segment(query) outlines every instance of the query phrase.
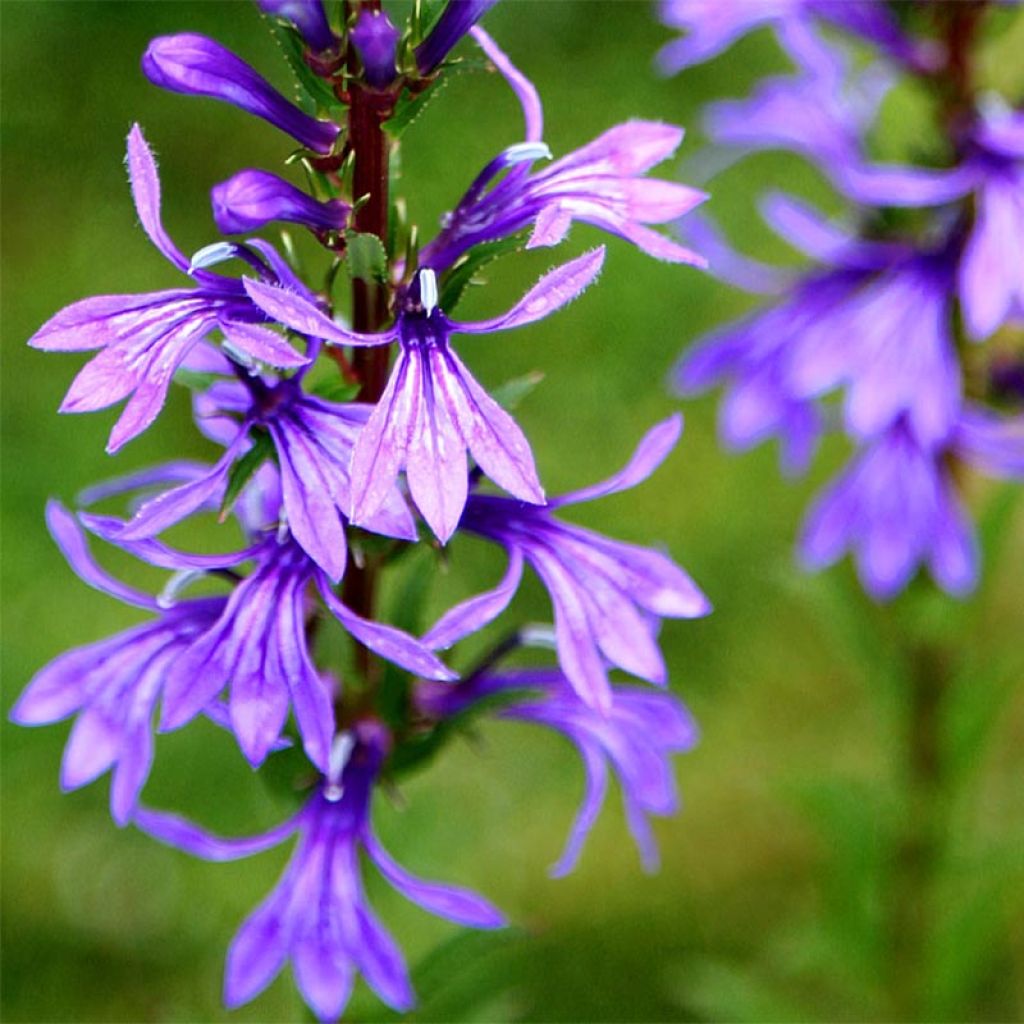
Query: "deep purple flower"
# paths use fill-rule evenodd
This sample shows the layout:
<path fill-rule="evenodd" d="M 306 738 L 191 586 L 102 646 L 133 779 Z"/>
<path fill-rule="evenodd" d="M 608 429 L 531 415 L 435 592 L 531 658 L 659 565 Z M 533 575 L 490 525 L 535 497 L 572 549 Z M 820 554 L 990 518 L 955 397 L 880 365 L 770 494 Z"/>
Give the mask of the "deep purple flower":
<path fill-rule="evenodd" d="M 819 498 L 808 515 L 800 542 L 800 553 L 807 568 L 818 569 L 836 562 L 848 548 L 855 552 L 859 576 L 866 590 L 876 598 L 887 600 L 903 589 L 920 563 L 927 563 L 936 582 L 948 592 L 962 597 L 974 587 L 977 576 L 977 551 L 970 524 L 961 507 L 945 459 L 921 443 L 902 419 L 864 448 L 850 468 Z"/>
<path fill-rule="evenodd" d="M 321 1021 L 337 1021 L 347 1004 L 357 970 L 382 1000 L 399 1012 L 412 1008 L 415 999 L 402 954 L 374 914 L 363 890 L 359 854 L 363 851 L 392 887 L 425 910 L 463 925 L 480 928 L 502 927 L 505 919 L 491 903 L 464 889 L 419 879 L 396 863 L 376 838 L 369 819 L 372 790 L 381 762 L 383 742 L 370 723 L 363 723 L 355 742 L 349 734 L 338 738 L 348 746 L 348 756 L 292 819 L 264 834 L 248 839 L 221 839 L 176 816 L 144 809 L 137 814 L 136 824 L 152 836 L 189 853 L 213 861 L 232 860 L 266 850 L 297 834 L 298 841 L 289 864 L 274 890 L 241 926 L 228 949 L 223 1000 L 231 1008 L 246 1004 L 264 990 L 290 958 L 300 994 Z"/>
<path fill-rule="evenodd" d="M 267 319 L 248 298 L 239 280 L 193 268 L 196 287 L 135 295 L 96 296 L 71 304 L 44 324 L 29 341 L 31 346 L 48 351 L 103 350 L 78 373 L 61 406 L 61 412 L 92 412 L 131 396 L 110 436 L 107 450 L 113 452 L 151 425 L 163 406 L 173 374 L 197 343 L 219 328 L 237 354 L 281 368 L 304 366 L 309 361 L 277 334 L 256 324 Z M 190 272 L 190 262 L 166 235 L 160 220 L 160 190 L 155 161 L 137 124 L 129 134 L 127 160 L 135 204 L 143 229 L 157 248 L 182 272 Z M 251 243 L 267 263 L 259 263 L 266 276 L 305 290 L 267 243 Z"/>
<path fill-rule="evenodd" d="M 222 233 L 229 234 L 258 230 L 273 221 L 286 221 L 304 225 L 315 231 L 341 230 L 344 226 L 351 208 L 342 200 L 319 201 L 277 176 L 265 171 L 248 169 L 211 188 L 211 198 L 215 222 Z"/>
<path fill-rule="evenodd" d="M 702 0 L 660 0 L 661 20 L 667 25 L 687 32 L 685 36 L 666 45 L 658 55 L 658 63 L 663 73 L 670 74 L 715 57 L 747 32 L 763 26 L 772 26 L 787 49 L 797 44 L 805 51 L 821 44 L 814 27 L 814 17 L 820 17 L 878 45 L 891 56 L 915 69 L 926 70 L 934 66 L 936 55 L 931 48 L 908 38 L 890 12 L 875 0 Z"/>
<path fill-rule="evenodd" d="M 179 572 L 196 568 L 222 572 L 253 560 L 252 573 L 237 581 L 215 621 L 178 654 L 166 677 L 160 727 L 163 732 L 183 726 L 216 700 L 224 687 L 229 687 L 228 716 L 242 751 L 253 765 L 259 765 L 279 740 L 289 709 L 293 710 L 307 756 L 322 770 L 327 771 L 334 721 L 331 697 L 311 658 L 306 637 L 307 618 L 314 608 L 308 593 L 313 582 L 328 610 L 357 641 L 387 659 L 427 678 L 450 679 L 455 676 L 420 642 L 394 627 L 367 620 L 344 605 L 334 594 L 329 579 L 294 542 L 269 536 L 236 553 L 214 556 L 189 556 L 150 539 L 126 539 L 123 521 L 108 516 L 82 515 L 87 528 L 150 564 Z"/>
<path fill-rule="evenodd" d="M 982 118 L 974 140 L 979 149 L 967 164 L 976 177 L 976 217 L 959 267 L 959 291 L 968 335 L 977 340 L 985 339 L 1007 320 L 1024 318 L 1024 113 L 996 112 Z"/>
<path fill-rule="evenodd" d="M 372 10 L 364 6 L 360 11 L 355 24 L 350 33 L 350 38 L 358 54 L 364 70 L 366 80 L 373 88 L 382 89 L 390 85 L 396 75 L 396 50 L 401 34 L 391 21 L 385 12 Z"/>
<path fill-rule="evenodd" d="M 34 676 L 11 711 L 11 720 L 25 726 L 53 723 L 74 714 L 78 715 L 64 751 L 60 781 L 64 791 L 80 788 L 112 768 L 111 814 L 120 826 L 129 822 L 153 760 L 152 717 L 172 668 L 197 635 L 209 628 L 224 608 L 224 598 L 202 598 L 163 608 L 157 600 L 110 577 L 93 561 L 82 533 L 73 516 L 56 501 L 47 504 L 46 519 L 50 532 L 76 574 L 88 585 L 115 598 L 157 614 L 157 618 L 113 636 L 63 653 Z"/>
<path fill-rule="evenodd" d="M 673 560 L 658 551 L 614 540 L 555 519 L 551 511 L 634 487 L 653 473 L 675 445 L 683 426 L 678 414 L 654 428 L 642 439 L 628 465 L 607 480 L 551 500 L 546 507 L 531 506 L 495 496 L 472 495 L 459 528 L 484 536 L 509 550 L 509 569 L 497 589 L 472 597 L 449 610 L 426 634 L 422 640 L 433 648 L 446 648 L 490 622 L 505 609 L 519 585 L 524 560 L 530 563 L 547 587 L 553 606 L 559 662 L 568 680 L 584 702 L 606 712 L 612 707 L 612 691 L 607 678 L 608 662 L 654 683 L 665 684 L 665 667 L 656 640 L 658 618 L 667 617 L 697 618 L 710 612 L 710 604 L 687 574 Z"/>
<path fill-rule="evenodd" d="M 338 125 L 311 117 L 283 97 L 261 76 L 242 60 L 218 43 L 202 35 L 186 33 L 159 37 L 151 41 L 142 59 L 142 68 L 148 79 L 156 85 L 174 92 L 211 97 L 231 104 L 272 124 L 315 152 L 329 153 L 339 133 Z"/>
<path fill-rule="evenodd" d="M 617 126 L 538 173 L 531 173 L 528 165 L 551 154 L 541 141 L 543 117 L 537 92 L 484 31 L 476 29 L 473 36 L 514 89 L 522 105 L 526 122 L 526 142 L 512 146 L 486 165 L 457 206 L 445 219 L 442 232 L 420 253 L 420 265 L 443 271 L 476 244 L 508 236 L 532 225 L 534 229 L 526 247 L 551 246 L 563 241 L 573 220 L 583 221 L 627 240 L 658 259 L 703 266 L 704 258 L 645 226 L 676 220 L 707 198 L 703 192 L 677 183 L 643 177 L 647 171 L 673 154 L 683 138 L 683 129 L 656 122 L 633 120 Z M 491 184 L 503 171 L 509 172 L 496 184 Z"/>
<path fill-rule="evenodd" d="M 487 334 L 536 322 L 575 298 L 595 279 L 602 266 L 605 251 L 601 247 L 550 271 L 506 314 L 487 321 L 468 323 L 451 321 L 438 306 L 436 275 L 432 270 L 422 270 L 402 302 L 396 324 L 382 333 L 370 335 L 354 333 L 336 324 L 305 299 L 286 290 L 245 279 L 251 297 L 269 316 L 299 331 L 334 344 L 362 346 L 400 343 L 400 350 L 387 387 L 359 435 L 351 461 L 352 522 L 363 525 L 375 515 L 393 489 L 396 475 L 404 467 L 412 499 L 441 542 L 448 541 L 458 522 L 467 498 L 467 449 L 490 479 L 524 502 L 541 503 L 544 499 L 528 443 L 513 419 L 486 394 L 448 344 L 453 333 Z"/>
<path fill-rule="evenodd" d="M 658 868 L 657 849 L 647 817 L 673 815 L 679 806 L 669 754 L 689 751 L 697 741 L 697 728 L 683 704 L 674 697 L 629 687 L 615 687 L 607 710 L 602 714 L 581 701 L 565 677 L 557 671 L 529 669 L 484 675 L 457 686 L 443 688 L 423 686 L 418 704 L 428 713 L 445 717 L 483 698 L 529 690 L 541 691 L 535 696 L 521 696 L 503 704 L 497 714 L 500 718 L 536 723 L 563 733 L 579 750 L 586 773 L 585 794 L 563 854 L 551 870 L 552 876 L 561 877 L 573 870 L 588 833 L 596 821 L 606 795 L 608 762 L 613 766 L 620 781 L 627 822 L 648 871 Z"/>
<path fill-rule="evenodd" d="M 415 49 L 415 56 L 418 68 L 422 74 L 428 75 L 438 68 L 451 50 L 488 10 L 496 4 L 498 0 L 448 0 L 446 7 L 422 43 Z"/>
<path fill-rule="evenodd" d="M 232 467 L 249 447 L 252 429 L 265 429 L 273 442 L 279 468 L 284 523 L 298 544 L 334 580 L 340 579 L 345 569 L 347 546 L 343 527 L 354 496 L 351 466 L 354 445 L 371 415 L 371 406 L 359 404 L 336 404 L 302 391 L 299 379 L 286 380 L 269 387 L 256 378 L 246 380 L 250 392 L 244 407 L 236 409 L 243 421 L 235 426 L 224 455 L 202 475 L 144 504 L 120 535 L 122 541 L 155 536 L 197 509 L 222 497 L 228 484 Z M 367 530 L 400 539 L 414 540 L 417 535 L 415 524 L 404 499 L 392 480 L 388 482 L 379 504 L 360 521 Z M 231 399 L 237 401 L 239 388 L 232 388 Z"/>
<path fill-rule="evenodd" d="M 331 30 L 321 0 L 256 0 L 257 5 L 265 14 L 285 19 L 293 23 L 310 47 L 317 52 L 321 52 L 336 49 L 338 41 Z"/>

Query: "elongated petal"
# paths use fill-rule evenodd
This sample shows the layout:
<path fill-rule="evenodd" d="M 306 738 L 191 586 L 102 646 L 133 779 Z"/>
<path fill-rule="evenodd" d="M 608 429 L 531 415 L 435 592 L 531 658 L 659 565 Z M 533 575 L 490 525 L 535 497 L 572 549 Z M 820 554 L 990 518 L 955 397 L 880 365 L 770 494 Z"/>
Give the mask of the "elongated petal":
<path fill-rule="evenodd" d="M 683 429 L 683 416 L 676 413 L 652 428 L 641 440 L 626 466 L 621 470 L 602 482 L 553 498 L 549 504 L 554 507 L 589 501 L 635 487 L 654 473 L 678 442 Z"/>
<path fill-rule="evenodd" d="M 510 548 L 508 568 L 498 586 L 493 589 L 474 596 L 456 605 L 443 615 L 422 638 L 423 643 L 433 649 L 447 649 L 463 638 L 483 628 L 504 611 L 517 591 L 522 576 L 523 564 L 522 552 L 517 548 Z"/>
<path fill-rule="evenodd" d="M 530 81 L 515 67 L 489 34 L 479 26 L 475 26 L 470 30 L 470 34 L 511 87 L 522 107 L 525 125 L 524 140 L 528 142 L 540 142 L 543 137 L 543 111 L 540 99 L 536 89 Z"/>
<path fill-rule="evenodd" d="M 516 328 L 540 320 L 575 299 L 596 279 L 603 265 L 605 248 L 601 246 L 557 267 L 545 274 L 523 299 L 504 315 L 490 320 L 471 323 L 452 323 L 453 330 L 464 333 L 488 333 Z"/>
<path fill-rule="evenodd" d="M 310 362 L 309 358 L 296 351 L 288 342 L 275 332 L 265 327 L 239 321 L 222 320 L 219 326 L 232 348 L 254 360 L 261 362 L 273 367 L 289 369 L 305 366 Z"/>
<path fill-rule="evenodd" d="M 363 837 L 364 846 L 371 859 L 390 884 L 408 899 L 432 913 L 469 927 L 484 928 L 495 928 L 504 926 L 506 922 L 503 914 L 489 902 L 476 894 L 462 888 L 434 882 L 428 882 L 414 876 L 398 864 L 383 847 L 371 831 L 367 830 Z"/>
<path fill-rule="evenodd" d="M 214 861 L 229 861 L 247 857 L 279 845 L 296 831 L 301 820 L 301 812 L 267 832 L 257 836 L 241 838 L 222 838 L 175 814 L 144 808 L 138 808 L 133 823 L 142 831 L 163 843 L 205 860 Z"/>
<path fill-rule="evenodd" d="M 160 184 L 155 160 L 139 126 L 136 122 L 131 128 L 127 141 L 127 163 L 135 206 L 142 226 L 149 238 L 165 257 L 183 272 L 188 272 L 189 261 L 171 240 L 163 228 L 160 213 Z"/>
<path fill-rule="evenodd" d="M 241 172 L 211 188 L 211 201 L 218 230 L 225 234 L 255 231 L 276 220 L 301 224 L 316 230 L 337 230 L 343 227 L 350 209 L 348 205 L 338 200 L 322 202 L 315 199 L 280 177 L 261 170 L 251 169 Z"/>
<path fill-rule="evenodd" d="M 379 334 L 361 334 L 342 327 L 329 318 L 306 298 L 290 290 L 249 278 L 244 278 L 243 282 L 246 292 L 255 304 L 271 318 L 301 333 L 340 345 L 363 346 L 375 346 L 391 343 L 396 335 L 393 328 Z"/>

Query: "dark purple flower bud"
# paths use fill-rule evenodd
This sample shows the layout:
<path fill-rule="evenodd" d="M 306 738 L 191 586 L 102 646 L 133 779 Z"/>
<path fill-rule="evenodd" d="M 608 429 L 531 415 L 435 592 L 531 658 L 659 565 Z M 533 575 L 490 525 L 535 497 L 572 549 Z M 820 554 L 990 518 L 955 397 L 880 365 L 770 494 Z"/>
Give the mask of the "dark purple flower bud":
<path fill-rule="evenodd" d="M 390 85 L 396 76 L 395 55 L 400 33 L 384 12 L 363 8 L 349 36 L 357 51 L 365 72 L 366 81 L 374 88 L 382 89 Z"/>
<path fill-rule="evenodd" d="M 273 124 L 312 150 L 323 153 L 329 152 L 339 132 L 337 125 L 310 117 L 283 97 L 263 78 L 242 60 L 213 40 L 198 34 L 181 34 L 161 37 L 152 40 L 142 60 L 143 71 L 154 84 L 175 92 L 213 97 L 232 104 Z"/>
<path fill-rule="evenodd" d="M 429 74 L 439 66 L 451 50 L 479 19 L 495 4 L 498 0 L 448 0 L 450 1 L 426 38 L 415 51 L 416 61 L 421 73 Z"/>
<path fill-rule="evenodd" d="M 319 52 L 335 49 L 338 41 L 329 26 L 321 0 L 256 0 L 257 5 L 264 14 L 285 19 L 292 22 L 312 49 Z"/>
<path fill-rule="evenodd" d="M 257 230 L 272 221 L 286 221 L 305 225 L 314 230 L 333 230 L 342 228 L 351 208 L 341 200 L 322 202 L 313 198 L 291 184 L 271 173 L 248 168 L 211 189 L 211 201 L 217 228 L 224 233 L 239 233 Z"/>

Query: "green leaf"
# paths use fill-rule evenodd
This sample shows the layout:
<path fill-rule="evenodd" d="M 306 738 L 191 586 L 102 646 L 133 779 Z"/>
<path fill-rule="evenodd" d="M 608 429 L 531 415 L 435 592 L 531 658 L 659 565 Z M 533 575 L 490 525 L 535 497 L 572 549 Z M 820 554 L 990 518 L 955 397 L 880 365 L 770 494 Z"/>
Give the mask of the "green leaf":
<path fill-rule="evenodd" d="M 175 371 L 173 378 L 174 382 L 196 392 L 204 392 L 222 379 L 216 374 L 190 370 L 182 367 Z"/>
<path fill-rule="evenodd" d="M 423 41 L 429 33 L 447 5 L 448 0 L 415 0 L 412 23 L 414 35 L 417 44 Z"/>
<path fill-rule="evenodd" d="M 491 396 L 508 411 L 512 411 L 543 381 L 545 374 L 540 371 L 533 371 L 522 376 L 511 379 L 491 390 Z"/>
<path fill-rule="evenodd" d="M 267 17 L 271 33 L 280 47 L 297 81 L 296 98 L 298 105 L 308 114 L 314 116 L 344 107 L 324 80 L 316 75 L 304 59 L 305 43 L 301 36 L 295 28 L 276 19 Z"/>
<path fill-rule="evenodd" d="M 263 763 L 258 774 L 265 786 L 275 797 L 282 798 L 288 803 L 297 805 L 305 801 L 308 791 L 318 780 L 317 770 L 312 766 L 304 752 L 300 741 L 297 735 L 290 735 L 292 746 L 271 753 Z"/>
<path fill-rule="evenodd" d="M 350 275 L 355 280 L 361 280 L 370 283 L 380 283 L 386 281 L 387 257 L 383 243 L 376 234 L 348 231 L 345 234 L 347 249 L 347 264 Z"/>
<path fill-rule="evenodd" d="M 261 431 L 256 433 L 254 443 L 242 458 L 235 462 L 230 471 L 227 486 L 220 510 L 219 517 L 222 522 L 227 518 L 242 490 L 260 466 L 270 457 L 275 449 L 270 435 Z"/>
<path fill-rule="evenodd" d="M 516 251 L 522 246 L 525 234 L 521 232 L 507 237 L 475 246 L 465 256 L 461 262 L 445 275 L 441 290 L 439 305 L 446 313 L 452 312 L 460 301 L 467 287 L 471 284 L 476 273 L 488 264 L 501 257 Z"/>
<path fill-rule="evenodd" d="M 396 103 L 391 117 L 385 121 L 383 127 L 393 139 L 399 139 L 410 125 L 419 118 L 422 113 L 435 97 L 446 85 L 447 79 L 443 77 L 436 80 L 423 90 L 417 93 L 413 93 L 408 90 L 403 91 Z"/>
<path fill-rule="evenodd" d="M 359 392 L 361 387 L 358 382 L 349 382 L 335 374 L 318 381 L 307 390 L 314 394 L 329 401 L 340 403 L 353 401 Z"/>

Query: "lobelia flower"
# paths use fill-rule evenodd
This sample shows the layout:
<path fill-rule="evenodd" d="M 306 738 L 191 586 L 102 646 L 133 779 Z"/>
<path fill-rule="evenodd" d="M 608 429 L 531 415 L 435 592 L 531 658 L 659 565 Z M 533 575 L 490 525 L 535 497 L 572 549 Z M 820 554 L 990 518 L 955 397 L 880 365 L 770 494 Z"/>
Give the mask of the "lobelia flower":
<path fill-rule="evenodd" d="M 820 18 L 874 43 L 891 56 L 911 68 L 924 71 L 934 68 L 939 55 L 929 46 L 908 38 L 889 11 L 875 0 L 847 0 L 837 3 L 830 0 L 661 0 L 660 13 L 663 24 L 686 31 L 687 35 L 666 45 L 657 56 L 657 63 L 664 74 L 672 74 L 715 57 L 748 32 L 763 26 L 772 26 L 784 44 L 798 44 L 806 51 L 821 43 L 814 28 L 814 18 Z"/>
<path fill-rule="evenodd" d="M 46 520 L 51 534 L 76 574 L 91 587 L 127 603 L 158 614 L 158 618 L 103 640 L 67 651 L 35 674 L 9 714 L 13 722 L 26 726 L 50 724 L 78 713 L 62 758 L 60 781 L 63 791 L 77 789 L 112 769 L 111 813 L 118 826 L 129 822 L 153 761 L 152 717 L 172 667 L 193 640 L 215 622 L 225 603 L 223 598 L 201 598 L 164 608 L 159 601 L 112 578 L 94 562 L 74 517 L 56 501 L 47 503 Z"/>
<path fill-rule="evenodd" d="M 401 35 L 385 12 L 364 7 L 360 11 L 349 37 L 359 56 L 367 82 L 376 89 L 384 89 L 396 78 L 396 48 Z"/>
<path fill-rule="evenodd" d="M 98 410 L 131 396 L 110 434 L 107 450 L 112 453 L 148 427 L 162 409 L 173 374 L 196 344 L 218 328 L 242 357 L 283 368 L 300 367 L 310 362 L 277 334 L 257 324 L 267 319 L 247 296 L 240 281 L 195 268 L 167 236 L 160 221 L 160 190 L 155 161 L 137 124 L 129 133 L 127 161 L 135 204 L 141 224 L 151 241 L 180 271 L 193 273 L 196 287 L 133 295 L 98 296 L 75 302 L 47 321 L 28 342 L 31 346 L 47 351 L 101 350 L 77 375 L 61 404 L 61 412 L 84 412 Z M 239 246 L 234 250 L 251 260 L 265 276 L 308 293 L 269 245 L 254 239 L 251 249 Z"/>
<path fill-rule="evenodd" d="M 246 169 L 210 189 L 215 224 L 223 234 L 247 232 L 259 229 L 274 221 L 285 221 L 301 224 L 317 232 L 343 229 L 352 207 L 340 200 L 319 201 L 274 174 L 256 169 Z"/>
<path fill-rule="evenodd" d="M 244 387 L 220 388 L 211 402 L 227 402 L 227 409 L 241 415 L 242 423 L 223 423 L 218 440 L 227 445 L 224 455 L 196 478 L 145 503 L 118 536 L 121 541 L 155 536 L 197 509 L 221 498 L 228 487 L 232 467 L 250 446 L 254 431 L 266 431 L 273 445 L 279 467 L 283 518 L 293 538 L 333 581 L 342 578 L 348 556 L 344 525 L 354 495 L 350 466 L 356 440 L 372 415 L 372 406 L 361 404 L 336 404 L 301 390 L 301 378 L 290 378 L 269 386 L 258 377 L 248 376 Z M 416 540 L 416 525 L 394 481 L 390 481 L 379 504 L 359 522 L 368 530 L 397 539 Z M 215 414 L 208 404 L 204 411 L 207 418 Z"/>
<path fill-rule="evenodd" d="M 334 724 L 331 696 L 312 661 L 306 636 L 307 618 L 315 609 L 307 593 L 312 582 L 328 610 L 356 640 L 379 655 L 429 679 L 456 678 L 423 644 L 394 627 L 367 620 L 343 604 L 333 593 L 329 579 L 292 540 L 271 535 L 236 553 L 213 556 L 196 556 L 179 552 L 151 539 L 125 539 L 124 522 L 113 517 L 83 514 L 82 521 L 91 531 L 150 564 L 180 573 L 195 569 L 224 572 L 251 560 L 255 566 L 248 576 L 238 579 L 215 619 L 177 656 L 165 677 L 160 730 L 169 731 L 185 725 L 214 702 L 225 687 L 229 687 L 228 719 L 244 755 L 257 767 L 278 742 L 291 706 L 308 758 L 322 770 L 327 771 Z"/>
<path fill-rule="evenodd" d="M 546 585 L 553 605 L 558 657 L 564 675 L 583 702 L 607 714 L 613 706 L 613 692 L 607 677 L 608 662 L 654 683 L 665 684 L 665 667 L 656 640 L 657 619 L 664 617 L 695 618 L 710 613 L 710 604 L 690 578 L 671 558 L 654 550 L 614 540 L 555 519 L 551 512 L 561 507 L 587 501 L 634 487 L 653 473 L 675 445 L 683 426 L 678 414 L 652 429 L 641 441 L 628 464 L 607 480 L 551 500 L 543 509 L 494 496 L 471 495 L 460 528 L 498 543 L 509 551 L 509 568 L 498 587 L 454 606 L 423 636 L 424 643 L 435 649 L 446 648 L 492 621 L 506 608 L 518 587 L 525 559 Z"/>
<path fill-rule="evenodd" d="M 357 970 L 379 997 L 396 1011 L 409 1010 L 416 1001 L 401 952 L 376 917 L 363 890 L 359 855 L 362 851 L 394 889 L 429 912 L 469 927 L 498 928 L 505 920 L 495 906 L 468 890 L 416 878 L 399 865 L 381 845 L 369 822 L 372 791 L 386 747 L 381 727 L 365 721 L 356 727 L 356 735 L 344 734 L 336 750 L 336 766 L 295 817 L 266 833 L 249 839 L 221 839 L 174 815 L 141 808 L 135 820 L 140 829 L 168 844 L 210 861 L 234 860 L 274 847 L 295 834 L 299 838 L 291 859 L 275 889 L 241 926 L 228 949 L 223 998 L 230 1009 L 245 1004 L 267 987 L 289 959 L 302 997 L 321 1021 L 337 1021 L 348 1002 Z"/>
<path fill-rule="evenodd" d="M 415 50 L 415 60 L 422 75 L 429 75 L 439 67 L 453 47 L 474 27 L 476 23 L 499 0 L 448 0 L 447 5 L 425 39 Z"/>
<path fill-rule="evenodd" d="M 256 0 L 257 5 L 264 14 L 284 19 L 293 23 L 309 46 L 315 51 L 322 52 L 337 48 L 338 40 L 331 30 L 321 0 Z"/>
<path fill-rule="evenodd" d="M 976 217 L 959 266 L 959 291 L 967 333 L 976 340 L 984 340 L 1008 319 L 1024 319 L 1024 113 L 996 110 L 984 115 L 972 139 L 974 151 L 966 163 L 976 180 Z"/>
<path fill-rule="evenodd" d="M 659 260 L 705 266 L 701 256 L 645 226 L 678 219 L 706 199 L 704 192 L 677 183 L 642 177 L 646 172 L 675 153 L 683 137 L 683 130 L 663 123 L 635 120 L 617 126 L 540 172 L 531 174 L 528 165 L 551 154 L 542 141 L 543 113 L 536 90 L 482 29 L 474 29 L 474 38 L 510 84 L 522 105 L 526 126 L 526 141 L 506 149 L 480 172 L 456 208 L 446 216 L 441 233 L 420 253 L 420 265 L 441 271 L 451 266 L 474 245 L 509 236 L 533 224 L 527 248 L 556 245 L 563 240 L 576 219 L 628 240 Z M 491 184 L 504 171 L 508 172 L 499 183 Z"/>
<path fill-rule="evenodd" d="M 658 854 L 647 816 L 670 816 L 678 810 L 678 799 L 669 754 L 688 751 L 697 743 L 697 728 L 685 707 L 675 697 L 628 687 L 614 687 L 607 712 L 599 713 L 580 700 L 565 676 L 555 670 L 530 669 L 483 675 L 453 687 L 420 687 L 417 700 L 423 711 L 439 716 L 451 715 L 482 699 L 523 690 L 541 691 L 534 697 L 518 697 L 501 705 L 497 717 L 539 724 L 563 733 L 579 750 L 586 773 L 586 792 L 562 855 L 550 873 L 559 878 L 574 869 L 583 845 L 600 812 L 607 790 L 607 766 L 610 761 L 620 780 L 627 821 L 647 871 L 657 870 Z"/>
<path fill-rule="evenodd" d="M 330 153 L 341 129 L 336 124 L 311 117 L 282 96 L 263 78 L 241 59 L 213 40 L 199 34 L 185 33 L 158 37 L 151 41 L 142 59 L 142 70 L 152 83 L 170 91 L 219 99 L 267 121 L 295 139 L 307 148 L 321 154 Z"/>
<path fill-rule="evenodd" d="M 451 321 L 438 306 L 436 274 L 430 269 L 420 271 L 399 304 L 395 325 L 379 334 L 358 334 L 336 324 L 303 297 L 284 289 L 246 278 L 250 298 L 272 318 L 292 328 L 337 345 L 371 346 L 399 342 L 399 353 L 385 391 L 358 436 L 351 460 L 351 519 L 357 526 L 371 521 L 393 489 L 396 475 L 404 467 L 411 497 L 442 544 L 455 532 L 468 492 L 466 451 L 493 481 L 520 500 L 540 504 L 544 498 L 527 440 L 512 418 L 481 387 L 449 345 L 449 338 L 454 333 L 485 334 L 514 328 L 538 321 L 574 299 L 595 279 L 603 264 L 604 248 L 596 249 L 547 273 L 509 312 L 491 320 L 470 323 Z"/>

